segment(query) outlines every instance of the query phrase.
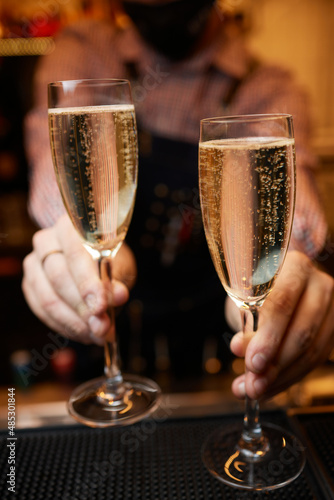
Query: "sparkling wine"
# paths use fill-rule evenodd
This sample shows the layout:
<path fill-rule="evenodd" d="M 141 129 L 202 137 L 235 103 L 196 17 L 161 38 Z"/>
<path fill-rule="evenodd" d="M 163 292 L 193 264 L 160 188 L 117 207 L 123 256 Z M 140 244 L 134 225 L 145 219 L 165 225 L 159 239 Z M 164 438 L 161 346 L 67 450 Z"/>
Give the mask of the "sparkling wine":
<path fill-rule="evenodd" d="M 137 167 L 138 157 L 135 115 L 133 105 L 110 105 L 76 108 L 63 108 L 49 109 L 49 125 L 52 155 L 58 182 L 66 209 L 75 227 L 89 246 L 100 251 L 117 249 L 125 237 L 132 215 L 137 183 Z"/>
<path fill-rule="evenodd" d="M 204 226 L 210 252 L 218 275 L 226 291 L 239 306 L 243 304 L 252 305 L 261 303 L 269 292 L 283 263 L 289 241 L 294 202 L 294 179 L 292 166 L 294 161 L 294 140 L 271 137 L 256 138 L 217 140 L 200 143 L 200 163 L 199 167 L 200 189 Z"/>

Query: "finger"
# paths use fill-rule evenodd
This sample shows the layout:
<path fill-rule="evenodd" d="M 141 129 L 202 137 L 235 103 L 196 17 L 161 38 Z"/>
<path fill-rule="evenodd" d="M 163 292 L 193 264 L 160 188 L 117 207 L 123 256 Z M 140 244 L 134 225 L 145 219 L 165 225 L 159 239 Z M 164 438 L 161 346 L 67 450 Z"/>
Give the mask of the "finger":
<path fill-rule="evenodd" d="M 259 397 L 267 392 L 267 388 L 275 387 L 274 382 L 279 379 L 278 387 L 285 385 L 289 378 L 293 381 L 298 380 L 328 356 L 328 349 L 333 341 L 333 323 L 334 319 L 333 304 L 333 278 L 326 274 L 315 270 L 309 279 L 307 288 L 298 305 L 298 309 L 288 329 L 283 343 L 275 359 L 261 376 L 247 375 L 246 386 L 247 393 L 252 397 Z"/>
<path fill-rule="evenodd" d="M 113 279 L 120 281 L 126 285 L 129 289 L 133 287 L 136 279 L 137 271 L 136 261 L 132 252 L 124 241 L 116 255 L 113 259 L 113 264 L 112 273 Z"/>
<path fill-rule="evenodd" d="M 328 357 L 334 346 L 334 308 L 332 303 L 327 316 L 314 340 L 307 350 L 297 357 L 293 358 L 288 366 L 286 360 L 282 361 L 280 358 L 284 354 L 280 354 L 278 361 L 271 366 L 265 374 L 258 375 L 250 372 L 247 375 L 245 384 L 247 393 L 251 398 L 270 397 L 285 389 L 303 378 L 308 373 L 317 366 L 322 364 Z"/>
<path fill-rule="evenodd" d="M 103 313 L 103 307 L 96 307 L 94 296 L 90 296 L 84 301 L 77 288 L 72 275 L 69 271 L 65 254 L 59 253 L 54 253 L 47 255 L 54 249 L 61 248 L 62 243 L 58 238 L 54 228 L 51 228 L 35 233 L 33 240 L 35 251 L 41 261 L 48 255 L 42 266 L 46 274 L 48 279 L 56 292 L 66 302 L 70 305 L 82 316 L 86 319 L 88 315 L 95 314 Z M 72 249 L 77 249 L 80 266 L 86 269 L 87 279 L 91 279 L 98 280 L 97 264 L 93 262 L 90 256 L 83 246 L 81 240 L 77 234 L 73 233 L 73 229 L 70 225 L 72 231 L 69 231 L 69 240 Z M 122 305 L 128 300 L 129 292 L 126 286 L 121 281 L 113 281 L 112 292 L 109 303 L 117 307 Z M 99 292 L 103 293 L 103 285 L 98 281 Z M 102 302 L 105 303 L 105 296 Z"/>
<path fill-rule="evenodd" d="M 244 399 L 246 394 L 245 383 L 245 374 L 239 376 L 235 379 L 234 380 L 232 384 L 232 391 L 235 396 L 239 399 Z"/>
<path fill-rule="evenodd" d="M 243 326 L 243 331 L 237 332 L 232 338 L 230 343 L 230 347 L 233 353 L 238 357 L 245 357 L 246 352 L 249 344 L 252 339 L 256 334 L 253 330 L 253 324 L 254 322 L 252 314 L 249 310 L 244 310 L 242 316 L 244 325 Z"/>
<path fill-rule="evenodd" d="M 318 334 L 311 345 L 304 353 L 293 360 L 289 366 L 282 362 L 280 359 L 269 368 L 266 373 L 260 375 L 249 372 L 238 377 L 233 381 L 232 390 L 237 398 L 244 399 L 246 392 L 251 399 L 269 398 L 288 388 L 293 384 L 301 380 L 311 370 L 325 361 L 334 347 L 334 312 L 333 301 L 331 304 L 327 316 Z"/>
<path fill-rule="evenodd" d="M 295 252 L 291 252 L 294 254 L 290 259 L 287 267 L 283 268 L 282 273 L 277 282 L 272 292 L 267 298 L 264 304 L 260 310 L 259 319 L 259 328 L 248 346 L 245 359 L 247 368 L 255 373 L 261 373 L 265 371 L 277 353 L 288 326 L 292 318 L 298 302 L 304 291 L 310 274 L 313 270 L 312 265 L 307 257 L 302 254 Z"/>
<path fill-rule="evenodd" d="M 33 238 L 33 245 L 37 256 L 40 261 L 43 270 L 51 286 L 58 295 L 71 307 L 87 320 L 89 315 L 94 308 L 88 306 L 81 296 L 75 283 L 69 271 L 65 255 L 62 253 L 50 253 L 54 249 L 61 248 L 61 244 L 54 229 L 50 228 L 36 233 Z M 79 244 L 82 251 L 86 253 L 79 241 L 74 244 Z"/>
<path fill-rule="evenodd" d="M 230 348 L 233 354 L 238 357 L 244 357 L 245 355 L 246 345 L 243 332 L 237 332 L 232 338 L 230 344 Z"/>
<path fill-rule="evenodd" d="M 106 311 L 108 304 L 105 287 L 99 279 L 97 265 L 83 246 L 80 238 L 73 228 L 71 221 L 67 218 L 62 218 L 57 223 L 55 228 L 60 245 L 64 252 L 64 255 L 73 280 L 82 298 L 90 310 L 92 314 L 97 315 L 104 313 Z"/>
<path fill-rule="evenodd" d="M 326 274 L 315 269 L 314 272 L 310 275 L 307 286 L 299 302 L 291 322 L 288 327 L 285 338 L 276 360 L 276 365 L 280 371 L 289 366 L 305 352 L 316 349 L 321 348 L 325 337 L 324 333 L 326 329 L 323 324 L 327 317 L 332 306 L 333 282 L 333 278 Z"/>
<path fill-rule="evenodd" d="M 72 276 L 68 270 L 67 264 L 64 255 L 56 253 L 48 256 L 42 267 L 46 276 L 46 277 L 54 291 L 65 303 L 79 314 L 83 319 L 87 320 L 91 314 L 91 311 L 81 296 L 73 280 Z"/>
<path fill-rule="evenodd" d="M 90 332 L 86 323 L 70 308 L 64 304 L 54 292 L 45 276 L 38 259 L 35 254 L 32 254 L 24 260 L 24 267 L 33 266 L 33 273 L 25 272 L 25 276 L 22 282 L 22 288 L 28 304 L 37 317 L 53 330 L 69 338 L 86 343 L 91 343 L 92 341 L 89 337 Z"/>
<path fill-rule="evenodd" d="M 50 252 L 57 250 L 61 250 L 57 237 L 53 228 L 48 228 L 41 230 L 37 231 L 33 236 L 32 241 L 34 251 L 42 262 L 45 257 Z"/>
<path fill-rule="evenodd" d="M 118 307 L 123 305 L 128 301 L 129 297 L 129 290 L 125 284 L 123 282 L 119 281 L 113 280 L 111 286 L 111 302 L 114 307 Z"/>
<path fill-rule="evenodd" d="M 72 308 L 86 321 L 92 316 L 97 317 L 101 319 L 105 318 L 105 313 L 95 314 L 91 314 L 95 307 L 88 306 L 81 297 L 72 277 L 68 270 L 64 255 L 62 254 L 54 254 L 49 256 L 42 267 L 50 284 L 59 297 Z M 115 307 L 121 306 L 128 301 L 129 294 L 128 288 L 122 282 L 113 280 L 111 284 L 106 284 L 107 301 Z M 92 319 L 94 326 L 96 327 L 98 323 Z M 99 331 L 94 327 L 95 333 Z"/>
<path fill-rule="evenodd" d="M 78 314 L 55 293 L 46 276 L 38 258 L 35 253 L 31 253 L 23 262 L 24 268 L 24 278 L 22 283 L 22 287 L 27 301 L 34 313 L 53 330 L 74 340 L 86 343 L 92 343 L 103 344 L 110 326 L 110 319 L 106 313 L 96 316 L 92 316 L 85 322 Z"/>
<path fill-rule="evenodd" d="M 229 296 L 227 296 L 225 301 L 224 310 L 225 314 L 225 318 L 232 331 L 237 332 L 242 328 L 241 322 L 240 311 L 236 304 L 233 301 Z"/>
<path fill-rule="evenodd" d="M 251 375 L 253 380 L 248 381 L 247 388 L 254 398 L 258 399 L 263 398 L 265 399 L 270 398 L 290 387 L 301 380 L 313 369 L 317 366 L 322 364 L 328 357 L 328 353 L 330 353 L 334 347 L 334 340 L 332 334 L 327 343 L 323 345 L 323 349 L 317 351 L 316 346 L 305 354 L 296 360 L 296 362 L 280 373 L 278 377 L 274 377 L 273 382 L 270 382 L 271 375 L 261 376 L 254 374 Z M 248 388 L 253 387 L 258 378 L 260 379 L 259 385 L 255 387 L 254 392 Z M 262 389 L 258 391 L 258 389 L 262 384 Z M 330 321 L 333 322 L 333 316 Z"/>

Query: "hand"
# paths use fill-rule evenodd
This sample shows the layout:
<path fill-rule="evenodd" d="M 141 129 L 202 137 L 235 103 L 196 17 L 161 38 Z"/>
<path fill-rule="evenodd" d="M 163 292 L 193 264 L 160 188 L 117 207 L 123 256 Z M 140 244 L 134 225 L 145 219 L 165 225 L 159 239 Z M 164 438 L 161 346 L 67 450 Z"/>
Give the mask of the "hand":
<path fill-rule="evenodd" d="M 38 231 L 33 238 L 33 250 L 24 260 L 23 265 L 24 275 L 22 283 L 22 288 L 27 302 L 34 313 L 53 330 L 68 338 L 85 343 L 92 343 L 103 344 L 110 324 L 107 312 L 108 305 L 119 306 L 124 304 L 128 299 L 129 295 L 128 288 L 133 284 L 136 273 L 136 265 L 132 252 L 124 243 L 113 261 L 113 278 L 111 287 L 105 287 L 99 278 L 97 265 L 83 246 L 80 238 L 74 229 L 67 215 L 63 215 L 53 227 Z M 44 257 L 53 249 L 59 252 L 49 254 L 43 263 Z"/>
<path fill-rule="evenodd" d="M 243 398 L 246 392 L 249 397 L 255 399 L 263 397 L 270 397 L 300 380 L 311 370 L 325 361 L 334 347 L 334 329 L 333 278 L 327 274 L 318 270 L 304 254 L 296 251 L 290 251 L 287 256 L 282 270 L 273 289 L 260 310 L 258 331 L 254 334 L 244 337 L 241 332 L 236 334 L 231 342 L 231 350 L 236 356 L 244 357 L 248 373 L 236 378 L 231 386 L 236 397 Z"/>

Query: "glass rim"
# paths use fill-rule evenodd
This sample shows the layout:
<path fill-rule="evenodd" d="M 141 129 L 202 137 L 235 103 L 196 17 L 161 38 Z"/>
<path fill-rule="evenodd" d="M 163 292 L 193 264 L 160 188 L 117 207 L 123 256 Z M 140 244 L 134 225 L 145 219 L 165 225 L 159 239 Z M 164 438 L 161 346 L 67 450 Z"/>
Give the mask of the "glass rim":
<path fill-rule="evenodd" d="M 236 123 L 240 122 L 249 123 L 260 121 L 267 121 L 274 120 L 280 118 L 287 118 L 291 119 L 293 115 L 286 113 L 270 113 L 266 114 L 255 114 L 235 115 L 206 118 L 199 121 L 203 125 L 211 123 L 215 124 L 232 123 Z"/>
<path fill-rule="evenodd" d="M 122 78 L 98 78 L 94 79 L 77 79 L 61 80 L 48 83 L 48 88 L 53 88 L 62 87 L 67 84 L 82 84 L 93 87 L 105 86 L 106 85 L 117 85 L 124 84 L 129 85 L 130 83 L 128 79 Z"/>

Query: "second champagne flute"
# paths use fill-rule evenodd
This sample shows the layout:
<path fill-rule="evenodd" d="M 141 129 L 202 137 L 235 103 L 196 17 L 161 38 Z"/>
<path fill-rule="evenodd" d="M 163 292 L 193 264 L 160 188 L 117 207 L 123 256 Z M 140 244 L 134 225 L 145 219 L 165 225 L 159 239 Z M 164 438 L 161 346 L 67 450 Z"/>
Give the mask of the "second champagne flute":
<path fill-rule="evenodd" d="M 129 81 L 124 80 L 103 79 L 53 82 L 48 87 L 49 105 L 49 128 L 53 161 L 58 184 L 65 207 L 74 226 L 82 238 L 85 247 L 98 264 L 101 279 L 109 291 L 112 277 L 112 262 L 126 235 L 133 211 L 137 184 L 137 167 L 138 159 L 136 122 Z M 121 373 L 116 338 L 114 310 L 111 306 L 108 312 L 111 324 L 105 345 L 105 376 L 82 384 L 71 395 L 68 405 L 70 414 L 80 422 L 93 427 L 102 427 L 134 423 L 148 415 L 157 407 L 160 396 L 160 389 L 154 381 L 143 377 Z"/>
<path fill-rule="evenodd" d="M 206 236 L 211 255 L 218 275 L 227 293 L 240 309 L 244 333 L 247 315 L 253 316 L 253 332 L 257 331 L 259 309 L 272 289 L 283 264 L 289 244 L 293 218 L 295 197 L 295 155 L 292 116 L 275 114 L 271 115 L 252 115 L 225 117 L 202 120 L 201 127 L 199 173 L 201 205 Z M 270 424 L 260 425 L 258 402 L 246 397 L 246 410 L 243 425 L 219 429 L 209 437 L 203 449 L 203 460 L 210 472 L 225 483 L 238 488 L 253 490 L 269 490 L 283 486 L 297 477 L 303 468 L 305 461 L 301 443 L 287 431 Z"/>

